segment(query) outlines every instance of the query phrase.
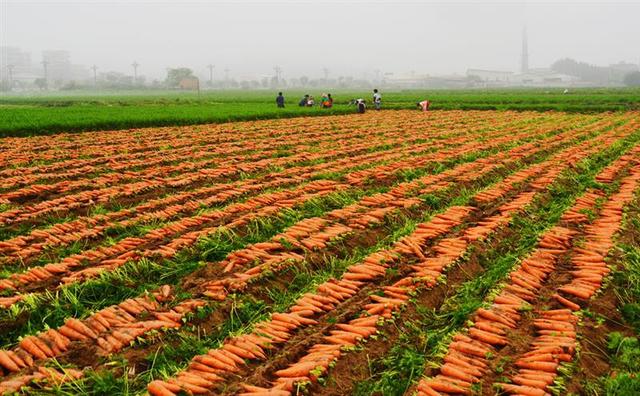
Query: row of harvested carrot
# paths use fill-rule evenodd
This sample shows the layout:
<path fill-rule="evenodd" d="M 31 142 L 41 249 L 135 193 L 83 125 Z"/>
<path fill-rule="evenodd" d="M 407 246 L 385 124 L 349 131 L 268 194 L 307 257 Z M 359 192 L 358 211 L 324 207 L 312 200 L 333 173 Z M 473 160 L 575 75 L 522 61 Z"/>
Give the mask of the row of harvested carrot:
<path fill-rule="evenodd" d="M 536 250 L 516 269 L 509 274 L 509 282 L 489 307 L 478 309 L 473 316 L 473 325 L 467 329 L 466 334 L 461 332 L 453 337 L 438 374 L 432 378 L 422 379 L 417 386 L 418 395 L 434 395 L 442 393 L 453 394 L 472 394 L 472 386 L 480 381 L 489 369 L 488 355 L 498 347 L 506 345 L 508 341 L 506 334 L 509 329 L 515 329 L 521 316 L 519 311 L 536 298 L 535 292 L 554 269 L 558 258 L 569 250 L 575 232 L 563 227 L 554 227 L 543 235 Z"/>
<path fill-rule="evenodd" d="M 370 141 L 362 143 L 359 148 L 345 143 L 337 152 L 331 148 L 335 141 L 330 139 L 324 141 L 328 147 L 321 153 L 315 153 L 303 150 L 305 144 L 296 145 L 295 139 L 287 144 L 294 144 L 293 155 L 281 158 L 270 158 L 269 153 L 278 153 L 268 145 L 254 153 L 238 157 L 231 157 L 232 153 L 226 158 L 226 166 L 222 166 L 217 169 L 208 169 L 210 175 L 213 170 L 217 176 L 228 175 L 231 169 L 246 171 L 269 166 L 279 166 L 304 160 L 313 160 L 323 158 L 330 158 L 341 152 L 348 150 L 343 155 L 351 155 L 375 146 L 370 145 L 377 141 L 379 145 L 386 144 L 395 145 L 408 142 L 415 141 L 415 138 L 403 139 L 400 133 L 395 133 L 395 139 L 386 140 L 382 137 L 376 137 Z M 161 177 L 167 179 L 167 175 L 179 173 L 182 179 L 188 171 L 203 170 L 211 165 L 216 166 L 222 160 L 217 158 L 209 160 L 195 162 L 195 158 L 188 156 L 191 154 L 183 154 L 183 157 L 176 157 L 173 162 L 178 165 L 156 166 L 150 169 L 143 169 L 139 171 L 128 171 L 124 169 L 112 169 L 117 172 L 106 177 L 125 177 L 134 181 L 142 178 L 147 179 Z M 15 190 L 5 194 L 0 194 L 1 199 L 8 200 L 27 197 L 31 195 L 45 191 L 52 192 L 63 192 L 87 186 L 87 181 L 81 180 L 73 182 L 66 181 L 50 184 L 33 185 L 19 190 Z M 361 138 L 355 133 L 351 133 L 351 138 Z M 169 153 L 162 158 L 169 159 L 173 156 Z M 307 143 L 318 143 L 308 139 Z"/>
<path fill-rule="evenodd" d="M 418 394 L 431 395 L 443 393 L 456 394 L 471 394 L 471 389 L 474 384 L 480 381 L 489 368 L 488 354 L 509 343 L 506 332 L 510 329 L 515 329 L 520 318 L 519 310 L 535 300 L 544 280 L 552 272 L 559 257 L 568 251 L 571 239 L 575 238 L 575 231 L 560 227 L 555 227 L 540 241 L 538 250 L 518 268 L 510 274 L 510 282 L 496 298 L 489 309 L 481 308 L 477 311 L 473 326 L 469 327 L 467 335 L 459 334 L 455 336 L 444 359 L 444 365 L 440 367 L 440 374 L 430 379 L 423 379 L 418 385 Z M 539 364 L 535 357 L 527 355 L 524 360 L 517 361 L 516 365 L 525 371 L 511 378 L 514 384 L 499 384 L 506 392 L 530 395 L 545 395 L 548 382 L 542 382 L 536 370 L 551 371 L 555 373 L 560 357 L 571 360 L 571 355 L 564 355 L 559 357 L 554 355 L 551 360 Z M 566 223 L 575 225 L 589 221 L 586 216 L 581 216 L 584 210 L 593 210 L 598 199 L 603 197 L 602 193 L 594 191 L 577 200 L 573 207 L 563 215 L 562 220 Z M 541 345 L 554 336 L 550 333 L 561 330 L 562 326 L 545 320 L 533 322 L 541 331 Z M 622 158 L 615 162 L 618 171 L 632 163 L 629 158 Z M 559 303 L 578 309 L 579 307 L 556 294 Z M 561 312 L 565 315 L 570 314 L 570 310 L 565 309 L 553 312 Z M 616 202 L 618 197 L 612 196 L 609 202 Z M 605 218 L 608 214 L 603 211 L 600 215 Z M 545 354 L 542 358 L 546 359 L 550 354 Z M 548 380 L 551 374 L 543 376 Z M 538 387 L 531 385 L 543 385 Z"/>
<path fill-rule="evenodd" d="M 427 286 L 433 285 L 446 266 L 462 255 L 466 249 L 468 241 L 481 239 L 509 220 L 511 211 L 520 210 L 533 200 L 534 192 L 520 194 L 513 202 L 503 205 L 502 212 L 475 228 L 483 228 L 483 232 L 473 232 L 474 228 L 468 229 L 463 238 L 446 239 L 434 247 L 433 251 L 439 254 L 433 258 L 425 258 L 421 265 L 416 265 L 411 268 L 415 271 L 413 275 Z M 358 338 L 352 339 L 348 342 L 333 340 L 336 345 L 320 344 L 315 346 L 308 356 L 299 361 L 300 366 L 295 365 L 291 368 L 301 368 L 303 375 L 298 371 L 294 372 L 298 377 L 293 378 L 282 376 L 271 390 L 282 394 L 286 394 L 293 389 L 292 382 L 313 380 L 317 373 L 324 373 L 328 367 L 340 354 L 340 345 L 353 345 Z M 384 297 L 372 296 L 372 303 L 365 306 L 367 314 L 385 317 L 390 317 L 392 312 L 406 303 L 408 289 L 415 285 L 406 279 L 387 289 L 383 288 Z M 264 388 L 252 387 L 247 389 L 247 394 L 259 394 L 268 390 Z M 328 348 L 321 352 L 313 349 Z M 281 371 L 275 375 L 283 375 Z"/>
<path fill-rule="evenodd" d="M 340 281 L 330 280 L 319 286 L 316 293 L 308 293 L 303 296 L 290 308 L 288 313 L 273 314 L 271 319 L 254 326 L 254 333 L 232 337 L 219 349 L 210 350 L 207 354 L 195 357 L 187 370 L 178 374 L 176 378 L 165 381 L 155 381 L 149 384 L 150 393 L 156 395 L 176 393 L 182 389 L 197 393 L 208 393 L 214 385 L 222 380 L 220 375 L 237 371 L 240 366 L 245 364 L 243 359 L 266 359 L 265 351 L 279 344 L 285 342 L 293 336 L 294 331 L 299 330 L 301 326 L 316 324 L 312 317 L 329 312 L 339 304 L 356 294 L 366 282 L 371 282 L 385 274 L 385 270 L 401 255 L 408 254 L 413 255 L 418 248 L 417 243 L 423 244 L 429 239 L 434 238 L 449 231 L 470 213 L 468 208 L 453 207 L 447 213 L 437 216 L 430 222 L 421 225 L 409 236 L 395 244 L 393 248 L 371 254 L 360 263 L 349 266 Z M 200 371 L 217 376 L 197 383 L 192 378 L 200 376 Z M 347 327 L 334 335 L 338 339 L 344 336 L 351 328 Z M 375 319 L 366 321 L 375 324 Z M 364 326 L 361 322 L 354 326 Z"/>
<path fill-rule="evenodd" d="M 309 244 L 310 241 L 324 238 L 326 240 L 333 238 L 337 235 L 350 230 L 342 225 L 342 229 L 336 228 L 336 224 L 327 228 L 321 232 L 316 232 L 327 224 L 321 219 L 306 219 L 300 224 L 289 229 L 290 232 L 286 232 L 278 237 L 287 239 L 291 243 L 295 243 L 295 238 L 299 238 L 301 242 Z M 145 326 L 145 322 L 135 322 L 130 329 L 118 331 L 115 335 L 107 335 L 106 338 L 98 338 L 97 341 L 101 348 L 106 352 L 113 352 L 118 350 L 126 343 L 122 339 L 131 340 L 154 327 Z M 239 279 L 244 279 L 234 273 L 234 278 L 228 279 L 236 282 L 235 286 L 230 282 L 224 283 L 232 290 L 237 290 L 240 286 L 237 285 Z M 169 324 L 158 321 L 151 321 L 150 326 L 173 327 L 179 326 L 179 319 L 177 323 Z M 191 310 L 198 306 L 204 304 L 204 301 L 193 300 L 199 303 L 195 305 L 191 304 Z M 368 204 L 381 201 L 374 200 Z M 171 316 L 171 314 L 163 313 L 162 314 Z M 311 227 L 316 225 L 316 230 Z M 321 185 L 326 183 L 318 182 Z M 309 237 L 314 233 L 313 237 Z M 261 244 L 260 247 L 265 247 Z M 174 312 L 173 315 L 178 315 Z"/>
<path fill-rule="evenodd" d="M 148 255 L 159 254 L 165 257 L 172 257 L 176 252 L 178 248 L 192 244 L 202 235 L 210 232 L 208 228 L 183 235 L 164 246 L 144 252 L 143 255 Z M 94 276 L 102 271 L 106 268 L 113 268 L 121 265 L 131 258 L 128 253 L 121 252 L 119 257 L 112 259 L 102 260 L 102 263 L 97 266 L 93 266 L 63 279 L 66 282 L 72 282 L 76 280 Z M 393 208 L 381 208 L 377 211 L 371 211 L 350 223 L 352 227 L 362 227 L 367 225 L 374 221 L 380 221 L 388 211 Z M 35 268 L 25 274 L 18 274 L 13 277 L 23 283 L 32 282 L 45 279 L 47 267 L 57 266 L 56 264 L 51 264 L 42 268 Z M 159 229 L 150 232 L 143 238 L 135 240 L 126 239 L 120 243 L 127 246 L 127 250 L 132 250 L 128 243 L 139 245 L 146 243 L 149 238 L 159 238 L 164 237 L 164 233 L 173 232 L 180 232 L 180 229 L 172 230 Z M 402 201 L 397 197 L 393 197 L 392 194 L 386 194 L 388 200 L 396 199 L 396 203 L 406 206 L 418 203 L 417 200 Z M 185 222 L 196 222 L 197 218 L 186 218 L 177 223 L 174 227 L 184 228 L 190 226 L 191 223 L 184 225 Z M 78 257 L 70 257 L 64 260 L 82 260 L 83 253 L 78 255 Z M 239 207 L 243 207 L 240 203 L 230 208 Z M 374 198 L 365 198 L 362 202 L 367 203 L 366 199 L 376 199 Z M 117 245 L 108 249 L 117 249 L 119 245 Z M 255 216 L 265 215 L 258 212 Z M 240 225 L 232 223 L 228 226 Z M 63 259 L 62 265 L 66 264 Z M 403 189 L 401 185 L 398 189 Z M 382 203 L 378 200 L 377 204 Z M 254 199 L 259 201 L 259 198 Z M 313 182 L 317 184 L 320 182 Z"/>
<path fill-rule="evenodd" d="M 275 208 L 290 207 L 314 197 L 323 195 L 341 188 L 340 184 L 327 181 L 316 181 L 306 185 L 299 191 L 285 191 L 273 193 L 242 203 L 230 205 L 222 211 L 215 211 L 189 218 L 185 218 L 145 234 L 142 238 L 128 237 L 109 247 L 102 247 L 67 257 L 60 262 L 30 269 L 26 273 L 12 275 L 9 279 L 0 280 L 0 288 L 17 292 L 24 286 L 58 277 L 64 276 L 61 281 L 67 283 L 83 278 L 94 277 L 105 270 L 111 269 L 121 266 L 129 260 L 140 256 L 136 249 L 147 244 L 160 243 L 168 237 L 174 234 L 183 232 L 190 227 L 201 225 L 218 220 L 235 213 L 249 212 L 249 216 L 255 216 L 260 213 L 249 211 L 259 209 L 262 204 L 275 205 Z M 158 248 L 164 255 L 175 254 L 174 243 L 194 242 L 200 236 L 218 229 L 218 225 L 185 234 L 169 243 Z M 86 266 L 86 261 L 93 264 L 89 267 L 80 271 L 74 269 Z M 232 227 L 227 222 L 226 227 Z"/>
<path fill-rule="evenodd" d="M 394 197 L 392 196 L 386 196 L 387 199 L 386 200 L 374 199 L 376 198 L 368 200 L 366 203 L 370 205 L 383 203 L 387 201 L 392 198 Z"/>
<path fill-rule="evenodd" d="M 33 247 L 28 247 L 22 248 L 26 241 L 18 239 L 13 242 L 13 245 L 10 241 L 6 247 L 7 248 L 16 251 L 20 252 L 25 251 L 25 254 L 31 254 L 38 253 L 37 249 Z M 46 207 L 42 210 L 37 211 L 38 215 L 58 209 L 60 209 L 60 205 L 52 207 Z M 84 197 L 83 201 L 88 202 L 92 202 L 94 197 L 88 196 Z M 75 207 L 79 205 L 76 201 L 69 204 Z M 8 212 L 10 213 L 5 213 L 5 215 L 12 215 L 15 213 Z M 143 188 L 150 188 L 152 187 L 147 185 Z M 38 205 L 41 206 L 47 206 L 45 205 Z M 369 154 L 370 157 L 373 154 Z M 285 172 L 289 174 L 291 172 Z M 20 211 L 18 208 L 16 211 Z M 312 174 L 308 176 L 313 176 Z"/>
<path fill-rule="evenodd" d="M 54 164 L 59 161 L 66 161 L 107 158 L 129 153 L 152 152 L 168 146 L 173 149 L 190 148 L 211 144 L 243 144 L 247 142 L 278 139 L 295 139 L 301 136 L 320 139 L 336 127 L 349 131 L 369 130 L 383 126 L 395 126 L 402 130 L 412 126 L 415 130 L 434 129 L 434 123 L 405 112 L 397 112 L 383 115 L 374 119 L 345 116 L 325 118 L 267 121 L 213 125 L 199 127 L 161 128 L 149 128 L 132 131 L 109 131 L 75 135 L 61 134 L 54 136 L 48 136 L 47 140 L 37 137 L 26 139 L 4 139 L 0 146 L 0 166 L 7 167 L 21 166 L 26 167 L 49 166 L 45 162 Z M 532 113 L 518 114 L 491 113 L 483 116 L 478 113 L 445 112 L 433 116 L 438 125 L 447 123 L 460 125 L 466 123 L 487 125 L 511 122 L 532 118 Z"/>
<path fill-rule="evenodd" d="M 86 194 L 79 193 L 66 197 L 64 201 L 55 199 L 32 205 L 34 210 L 38 208 L 37 215 L 41 215 L 46 208 L 47 212 L 64 210 L 64 203 L 73 203 L 77 205 L 84 202 L 112 199 L 119 197 L 127 190 L 126 185 L 118 187 L 113 186 L 105 191 L 92 190 L 91 200 L 87 200 Z M 223 167 L 222 170 L 213 170 L 197 169 L 193 173 L 183 172 L 177 177 L 166 177 L 165 173 L 159 173 L 162 178 L 153 177 L 149 174 L 144 173 L 140 174 L 149 180 L 142 180 L 147 182 L 154 181 L 146 188 L 159 188 L 164 186 L 173 187 L 184 187 L 197 181 L 210 177 L 222 176 L 229 173 L 229 167 Z M 284 158 L 267 159 L 259 163 L 255 161 L 240 162 L 236 160 L 233 168 L 248 171 L 250 166 L 255 169 L 262 167 L 281 165 L 292 162 L 308 160 L 312 153 L 303 152 L 302 153 Z M 11 222 L 22 221 L 28 218 L 24 208 L 19 208 L 1 214 L 0 219 L 6 223 Z M 336 155 L 354 154 L 354 147 L 350 147 L 337 150 L 328 150 L 322 154 L 323 158 L 330 158 Z M 27 187 L 33 192 L 25 190 L 26 195 L 42 190 L 48 190 L 57 188 L 53 185 L 40 185 Z M 124 176 L 117 173 L 107 176 L 116 179 L 112 181 L 121 180 Z M 83 183 L 90 183 L 86 186 L 96 188 L 97 184 L 91 180 Z M 370 148 L 369 144 L 364 144 L 358 150 Z M 60 188 L 67 186 L 63 181 Z M 17 192 L 12 192 L 13 196 Z M 381 140 L 380 144 L 385 141 Z"/>
<path fill-rule="evenodd" d="M 66 320 L 64 325 L 57 328 L 44 331 L 36 335 L 22 338 L 17 347 L 11 350 L 0 350 L 0 366 L 6 374 L 23 370 L 34 370 L 37 366 L 38 360 L 54 358 L 59 356 L 68 350 L 73 342 L 81 342 L 93 340 L 103 347 L 111 343 L 108 333 L 114 332 L 119 337 L 119 330 L 134 328 L 143 328 L 144 326 L 135 324 L 138 314 L 159 313 L 156 321 L 146 326 L 165 327 L 174 327 L 176 320 L 179 324 L 179 318 L 173 317 L 174 311 L 161 312 L 161 303 L 171 299 L 171 289 L 167 286 L 163 286 L 157 291 L 141 297 L 126 300 L 117 305 L 106 308 L 81 321 L 76 319 L 70 318 Z M 198 301 L 187 300 L 176 306 L 173 310 L 182 311 L 193 310 L 195 306 L 203 305 Z"/>
<path fill-rule="evenodd" d="M 324 342 L 311 347 L 306 355 L 287 369 L 275 372 L 276 379 L 272 388 L 247 387 L 246 395 L 257 395 L 264 391 L 290 395 L 295 383 L 313 381 L 329 370 L 330 365 L 344 353 L 342 347 L 355 345 L 377 332 L 376 325 L 385 325 L 378 319 L 391 318 L 393 314 L 407 304 L 410 293 L 415 291 L 419 288 L 432 287 L 445 270 L 459 259 L 467 249 L 470 242 L 475 242 L 508 222 L 512 213 L 528 204 L 533 194 L 526 193 L 515 199 L 522 206 L 516 209 L 509 205 L 507 209 L 500 207 L 497 214 L 488 219 L 485 223 L 465 230 L 461 237 L 446 238 L 437 243 L 431 250 L 435 255 L 428 258 L 419 244 L 412 242 L 421 237 L 419 233 L 399 243 L 401 252 L 418 258 L 419 262 L 410 266 L 412 273 L 391 286 L 381 287 L 382 296 L 377 295 L 377 291 L 370 295 L 371 302 L 364 305 L 362 315 L 343 325 L 339 324 L 335 325 L 324 338 Z M 443 220 L 452 227 L 459 224 L 459 220 L 446 216 Z M 451 209 L 452 211 L 467 215 L 472 208 L 463 207 Z M 358 324 L 366 320 L 370 328 L 358 329 Z M 334 337 L 346 328 L 352 332 L 341 337 Z M 483 233 L 473 232 L 478 227 L 484 228 Z M 439 229 L 443 225 L 436 225 L 435 230 Z"/>

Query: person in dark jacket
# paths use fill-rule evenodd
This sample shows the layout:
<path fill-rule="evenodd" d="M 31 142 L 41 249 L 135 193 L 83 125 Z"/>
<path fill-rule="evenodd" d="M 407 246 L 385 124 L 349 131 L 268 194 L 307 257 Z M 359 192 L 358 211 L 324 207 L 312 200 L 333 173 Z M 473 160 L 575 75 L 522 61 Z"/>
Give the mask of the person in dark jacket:
<path fill-rule="evenodd" d="M 284 108 L 285 106 L 285 99 L 282 93 L 283 92 L 279 92 L 277 97 L 276 98 L 277 107 L 280 108 Z"/>
<path fill-rule="evenodd" d="M 305 94 L 301 100 L 300 100 L 298 104 L 300 107 L 304 107 L 308 105 L 307 104 L 309 99 L 309 95 L 307 93 L 306 96 Z"/>

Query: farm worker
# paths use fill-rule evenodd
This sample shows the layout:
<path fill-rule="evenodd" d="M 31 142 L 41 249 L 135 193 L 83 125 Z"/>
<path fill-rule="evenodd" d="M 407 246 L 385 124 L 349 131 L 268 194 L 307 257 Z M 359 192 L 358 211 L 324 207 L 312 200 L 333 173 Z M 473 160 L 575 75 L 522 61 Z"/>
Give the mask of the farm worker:
<path fill-rule="evenodd" d="M 282 93 L 283 92 L 279 92 L 277 97 L 276 98 L 277 107 L 280 108 L 284 108 L 285 106 L 285 99 Z"/>
<path fill-rule="evenodd" d="M 380 110 L 381 104 L 381 95 L 378 91 L 378 89 L 374 89 L 373 92 L 373 102 L 376 110 Z"/>
<path fill-rule="evenodd" d="M 357 107 L 357 112 L 360 113 L 365 113 L 366 108 L 366 104 L 364 100 L 365 99 L 356 99 L 355 103 Z"/>
<path fill-rule="evenodd" d="M 331 94 L 323 94 L 323 96 L 321 102 L 321 107 L 324 108 L 331 108 L 333 103 L 333 98 L 332 100 Z"/>
<path fill-rule="evenodd" d="M 417 107 L 422 109 L 423 112 L 427 112 L 429 110 L 430 104 L 431 104 L 429 100 L 426 99 L 422 101 L 417 103 L 416 102 Z"/>
<path fill-rule="evenodd" d="M 307 106 L 307 104 L 309 96 L 308 94 L 304 95 L 303 98 L 299 101 L 298 105 L 301 107 Z"/>
<path fill-rule="evenodd" d="M 313 97 L 314 96 L 308 96 L 307 102 L 306 106 L 309 107 L 313 107 L 315 105 L 315 101 Z"/>

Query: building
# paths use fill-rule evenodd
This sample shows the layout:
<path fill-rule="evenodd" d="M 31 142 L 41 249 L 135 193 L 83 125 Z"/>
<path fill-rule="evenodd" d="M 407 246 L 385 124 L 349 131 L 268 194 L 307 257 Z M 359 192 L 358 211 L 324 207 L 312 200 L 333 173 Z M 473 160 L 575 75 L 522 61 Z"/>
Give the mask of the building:
<path fill-rule="evenodd" d="M 485 86 L 506 86 L 510 84 L 513 80 L 514 73 L 509 71 L 504 71 L 481 69 L 468 69 L 466 74 L 468 78 L 473 79 Z"/>
<path fill-rule="evenodd" d="M 556 72 L 550 69 L 542 68 L 537 68 L 533 69 L 529 69 L 527 73 L 515 74 L 512 81 L 515 85 L 521 86 L 544 87 L 556 87 L 575 86 L 580 82 L 580 78 Z"/>
<path fill-rule="evenodd" d="M 611 64 L 609 67 L 612 71 L 621 73 L 626 74 L 633 72 L 639 71 L 640 69 L 638 65 L 633 63 L 629 63 L 622 61 L 620 62 L 615 64 Z"/>
<path fill-rule="evenodd" d="M 48 50 L 42 52 L 42 61 L 45 77 L 50 82 L 65 82 L 73 79 L 73 75 L 72 66 L 70 58 L 70 54 L 68 51 L 60 50 Z"/>
<path fill-rule="evenodd" d="M 181 90 L 199 90 L 199 79 L 196 77 L 185 77 L 180 80 L 178 85 Z"/>
<path fill-rule="evenodd" d="M 33 66 L 30 53 L 22 50 L 18 47 L 4 46 L 0 46 L 0 81 L 11 81 L 15 85 L 33 78 L 34 74 Z"/>

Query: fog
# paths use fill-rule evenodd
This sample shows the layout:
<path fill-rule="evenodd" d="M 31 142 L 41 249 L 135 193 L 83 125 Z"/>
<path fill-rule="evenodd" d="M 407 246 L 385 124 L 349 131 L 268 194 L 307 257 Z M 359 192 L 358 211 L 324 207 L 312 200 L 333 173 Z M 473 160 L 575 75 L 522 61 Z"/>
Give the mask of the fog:
<path fill-rule="evenodd" d="M 131 73 L 131 62 L 138 61 L 139 73 L 151 78 L 163 78 L 167 67 L 187 66 L 199 73 L 207 73 L 206 65 L 215 64 L 215 74 L 222 77 L 226 68 L 231 77 L 271 75 L 276 64 L 282 67 L 284 77 L 305 75 L 320 76 L 327 67 L 331 76 L 348 74 L 366 77 L 378 71 L 392 73 L 464 74 L 467 68 L 479 68 L 515 71 L 519 69 L 523 26 L 528 29 L 530 67 L 547 67 L 559 58 L 569 57 L 594 64 L 606 65 L 624 60 L 636 63 L 640 60 L 640 2 L 511 2 L 355 1 L 56 1 L 1 0 L 1 45 L 19 47 L 32 53 L 33 62 L 39 62 L 43 50 L 57 49 L 70 51 L 73 64 L 96 65 L 102 70 L 113 70 Z"/>

